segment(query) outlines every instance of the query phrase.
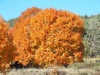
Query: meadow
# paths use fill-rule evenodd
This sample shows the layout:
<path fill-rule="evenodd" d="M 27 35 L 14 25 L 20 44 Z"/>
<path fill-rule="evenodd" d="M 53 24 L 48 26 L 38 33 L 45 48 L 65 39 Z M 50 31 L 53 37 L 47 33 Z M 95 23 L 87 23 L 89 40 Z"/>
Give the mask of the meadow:
<path fill-rule="evenodd" d="M 80 63 L 76 63 L 68 65 L 67 67 L 61 66 L 51 66 L 44 68 L 25 68 L 15 70 L 17 69 L 13 68 L 15 69 L 11 69 L 11 71 L 6 74 L 9 75 L 100 75 L 100 58 L 86 58 L 88 59 L 84 58 L 84 62 Z M 2 75 L 2 73 L 0 73 L 0 75 Z"/>

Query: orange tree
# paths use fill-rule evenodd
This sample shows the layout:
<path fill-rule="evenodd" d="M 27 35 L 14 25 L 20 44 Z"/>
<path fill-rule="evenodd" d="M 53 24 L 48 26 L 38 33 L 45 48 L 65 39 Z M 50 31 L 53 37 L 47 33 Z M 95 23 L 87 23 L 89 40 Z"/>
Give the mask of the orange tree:
<path fill-rule="evenodd" d="M 9 28 L 8 24 L 4 21 L 2 17 L 0 15 L 0 71 L 4 73 L 5 74 L 7 68 L 8 70 L 9 66 L 13 61 L 16 54 L 15 53 L 15 49 L 12 43 L 12 41 L 10 37 L 9 36 L 8 32 Z"/>
<path fill-rule="evenodd" d="M 42 66 L 51 64 L 55 64 L 59 65 L 68 64 L 76 62 L 82 62 L 83 60 L 83 54 L 84 48 L 82 40 L 82 36 L 84 33 L 84 25 L 83 27 L 84 22 L 79 16 L 73 13 L 62 10 L 58 10 L 51 8 L 50 9 L 46 9 L 41 11 L 34 16 L 30 18 L 30 29 L 29 27 L 30 33 L 30 46 L 34 60 L 33 63 Z M 23 34 L 18 34 L 21 35 Z"/>
<path fill-rule="evenodd" d="M 35 7 L 27 9 L 25 12 L 22 13 L 22 14 L 18 19 L 14 26 L 12 35 L 13 37 L 13 41 L 14 47 L 15 45 L 17 49 L 17 53 L 19 53 L 19 55 L 20 56 L 16 57 L 15 61 L 18 61 L 24 65 L 27 65 L 32 59 L 33 63 L 34 64 L 38 64 L 39 66 L 43 66 L 51 64 L 59 65 L 68 64 L 76 62 L 82 62 L 83 60 L 83 55 L 84 47 L 82 41 L 82 36 L 84 33 L 84 28 L 83 24 L 84 24 L 83 20 L 77 15 L 73 13 L 62 10 L 57 10 L 52 8 L 43 10 L 39 9 Z"/>
<path fill-rule="evenodd" d="M 20 16 L 18 18 L 14 25 L 13 29 L 10 31 L 13 39 L 13 43 L 14 45 L 17 49 L 17 53 L 19 54 L 15 59 L 15 61 L 19 61 L 17 62 L 24 64 L 22 65 L 27 65 L 31 59 L 31 54 L 32 56 L 30 48 L 30 39 L 29 35 L 30 37 L 29 28 L 30 23 L 29 22 L 31 17 L 37 15 L 35 14 L 41 10 L 41 9 L 34 7 L 30 8 L 29 7 L 26 11 L 22 12 Z"/>

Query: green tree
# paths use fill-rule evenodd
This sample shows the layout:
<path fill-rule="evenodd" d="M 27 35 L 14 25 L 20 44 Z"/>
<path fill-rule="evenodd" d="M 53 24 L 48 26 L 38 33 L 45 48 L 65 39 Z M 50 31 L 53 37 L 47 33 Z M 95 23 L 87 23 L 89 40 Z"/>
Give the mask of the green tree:
<path fill-rule="evenodd" d="M 100 28 L 99 15 L 98 16 L 94 15 L 92 15 L 89 19 L 85 19 L 85 23 L 86 35 L 84 37 L 85 53 L 85 55 L 91 57 L 95 57 L 100 56 L 100 35 L 99 31 L 100 33 Z"/>
<path fill-rule="evenodd" d="M 14 18 L 7 21 L 9 23 L 10 27 L 13 27 L 15 22 L 17 21 L 17 18 Z"/>

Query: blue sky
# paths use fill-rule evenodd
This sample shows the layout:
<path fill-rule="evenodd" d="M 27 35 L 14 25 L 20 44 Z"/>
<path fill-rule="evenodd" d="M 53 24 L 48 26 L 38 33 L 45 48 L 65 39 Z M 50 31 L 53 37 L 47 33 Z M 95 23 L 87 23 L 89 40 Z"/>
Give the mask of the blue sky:
<path fill-rule="evenodd" d="M 9 20 L 9 19 L 18 17 L 21 13 L 22 12 L 24 11 L 28 8 L 35 7 L 33 6 L 43 9 L 51 7 L 58 9 L 60 9 L 72 12 L 79 15 L 89 15 L 87 16 L 93 15 L 100 14 L 100 0 L 0 0 L 0 13 L 5 20 Z"/>

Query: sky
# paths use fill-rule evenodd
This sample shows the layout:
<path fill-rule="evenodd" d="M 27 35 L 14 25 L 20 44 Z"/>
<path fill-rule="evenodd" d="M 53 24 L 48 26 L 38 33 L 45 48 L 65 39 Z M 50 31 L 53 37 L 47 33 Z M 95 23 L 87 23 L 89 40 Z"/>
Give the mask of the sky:
<path fill-rule="evenodd" d="M 18 17 L 19 15 L 20 17 L 21 12 L 25 11 L 27 8 L 35 7 L 43 9 L 53 7 L 51 8 L 55 8 L 59 10 L 60 9 L 64 10 L 69 11 L 82 16 L 87 15 L 89 16 L 94 15 L 100 14 L 100 0 L 0 0 L 0 15 L 6 20 L 7 20 Z"/>

